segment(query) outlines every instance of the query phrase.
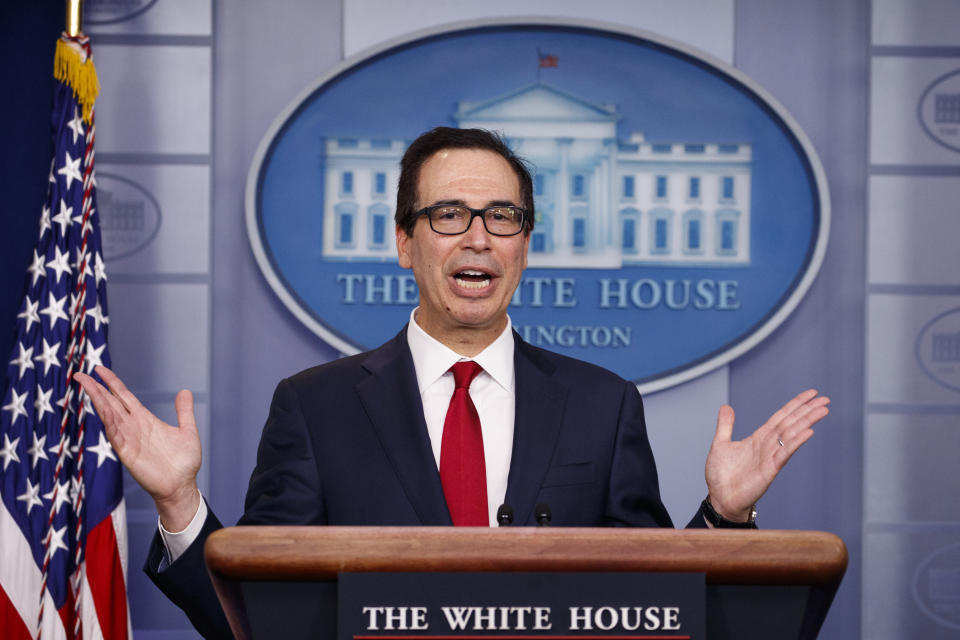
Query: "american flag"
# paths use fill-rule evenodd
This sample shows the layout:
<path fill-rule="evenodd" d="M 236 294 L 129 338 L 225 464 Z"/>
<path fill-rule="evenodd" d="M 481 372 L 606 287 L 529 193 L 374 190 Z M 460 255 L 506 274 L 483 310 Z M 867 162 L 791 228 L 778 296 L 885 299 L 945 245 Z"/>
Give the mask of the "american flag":
<path fill-rule="evenodd" d="M 88 398 L 71 378 L 75 371 L 91 372 L 96 364 L 110 365 L 106 342 L 108 322 L 106 284 L 94 183 L 94 136 L 93 102 L 97 87 L 88 38 L 63 36 L 57 43 L 53 123 L 54 151 L 46 201 L 41 214 L 37 244 L 25 280 L 25 296 L 17 318 L 17 338 L 8 364 L 8 382 L 0 416 L 0 634 L 5 638 L 126 638 L 130 636 L 126 589 L 126 528 L 120 466 Z"/>
<path fill-rule="evenodd" d="M 541 52 L 539 48 L 537 50 L 539 64 L 538 68 L 558 68 L 558 56 L 553 54 L 545 53 Z"/>

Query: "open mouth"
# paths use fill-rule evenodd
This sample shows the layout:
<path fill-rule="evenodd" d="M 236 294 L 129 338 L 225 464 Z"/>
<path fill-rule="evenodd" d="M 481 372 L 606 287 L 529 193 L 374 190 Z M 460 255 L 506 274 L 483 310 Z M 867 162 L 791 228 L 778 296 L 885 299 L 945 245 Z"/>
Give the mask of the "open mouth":
<path fill-rule="evenodd" d="M 492 278 L 489 274 L 475 270 L 464 270 L 454 274 L 454 279 L 458 286 L 469 289 L 481 289 L 490 285 Z"/>

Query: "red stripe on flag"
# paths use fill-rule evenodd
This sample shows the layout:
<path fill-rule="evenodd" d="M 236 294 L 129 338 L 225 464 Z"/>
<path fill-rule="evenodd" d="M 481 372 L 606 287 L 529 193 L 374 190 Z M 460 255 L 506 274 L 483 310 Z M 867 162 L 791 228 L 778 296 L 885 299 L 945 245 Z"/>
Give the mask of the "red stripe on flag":
<path fill-rule="evenodd" d="M 57 611 L 68 639 L 72 639 L 76 637 L 74 631 L 76 624 L 75 599 L 72 589 L 67 588 L 66 599 L 63 605 Z"/>
<path fill-rule="evenodd" d="M 103 637 L 113 640 L 122 640 L 128 637 L 128 617 L 125 584 L 112 517 L 108 516 L 89 532 L 87 539 L 86 556 L 86 571 Z"/>
<path fill-rule="evenodd" d="M 2 637 L 6 640 L 31 640 L 32 637 L 24 622 L 1 586 L 0 589 L 0 630 L 2 630 Z"/>

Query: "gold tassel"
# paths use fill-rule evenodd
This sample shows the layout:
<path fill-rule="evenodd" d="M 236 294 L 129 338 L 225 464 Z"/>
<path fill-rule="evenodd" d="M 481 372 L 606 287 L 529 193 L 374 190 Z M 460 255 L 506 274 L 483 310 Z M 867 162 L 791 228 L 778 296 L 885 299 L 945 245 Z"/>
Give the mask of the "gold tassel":
<path fill-rule="evenodd" d="M 95 68 L 92 59 L 85 59 L 82 53 L 62 39 L 59 39 L 56 44 L 54 67 L 54 75 L 56 79 L 65 83 L 72 88 L 75 96 L 82 107 L 82 117 L 85 122 L 91 123 L 92 110 L 99 90 L 99 84 Z"/>

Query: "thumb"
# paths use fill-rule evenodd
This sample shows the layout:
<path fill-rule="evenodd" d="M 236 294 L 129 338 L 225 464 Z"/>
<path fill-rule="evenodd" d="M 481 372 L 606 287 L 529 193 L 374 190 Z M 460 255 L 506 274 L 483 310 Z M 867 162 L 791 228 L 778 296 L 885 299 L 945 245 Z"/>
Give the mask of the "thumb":
<path fill-rule="evenodd" d="M 191 391 L 185 389 L 179 391 L 175 399 L 175 408 L 179 427 L 196 432 L 197 430 L 194 412 L 194 399 Z"/>
<path fill-rule="evenodd" d="M 730 441 L 732 437 L 735 415 L 733 408 L 729 405 L 723 405 L 718 411 L 716 434 L 713 442 L 721 441 L 723 442 Z"/>

